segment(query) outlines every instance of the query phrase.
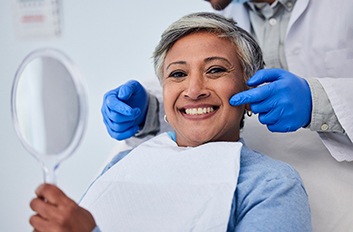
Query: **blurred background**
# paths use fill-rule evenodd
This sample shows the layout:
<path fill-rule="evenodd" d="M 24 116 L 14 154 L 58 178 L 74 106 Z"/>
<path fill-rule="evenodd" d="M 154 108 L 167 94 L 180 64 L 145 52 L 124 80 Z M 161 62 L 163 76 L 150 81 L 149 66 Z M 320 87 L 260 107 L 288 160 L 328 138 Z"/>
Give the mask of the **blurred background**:
<path fill-rule="evenodd" d="M 71 1 L 49 0 L 0 0 L 0 100 L 1 112 L 0 117 L 1 133 L 0 147 L 1 151 L 0 160 L 1 193 L 0 198 L 0 231 L 32 231 L 28 221 L 32 212 L 29 207 L 29 202 L 33 198 L 36 187 L 43 182 L 43 174 L 39 164 L 23 147 L 17 137 L 12 123 L 10 102 L 13 79 L 17 69 L 26 55 L 35 49 L 48 47 L 57 49 L 63 52 L 72 59 L 80 71 L 87 87 L 88 103 L 88 123 L 82 142 L 74 154 L 62 163 L 58 170 L 58 186 L 62 188 L 68 196 L 78 201 L 88 186 L 103 168 L 117 142 L 109 137 L 103 124 L 100 109 L 104 93 L 131 79 L 136 79 L 143 82 L 155 78 L 151 56 L 162 32 L 168 25 L 185 14 L 198 11 L 212 11 L 211 6 L 203 0 L 185 0 L 115 1 L 87 1 L 79 0 Z M 20 20 L 26 14 L 43 9 L 46 16 L 54 19 L 44 28 L 35 28 L 36 25 Z M 31 21 L 37 18 L 26 18 Z M 42 8 L 43 4 L 49 7 Z"/>

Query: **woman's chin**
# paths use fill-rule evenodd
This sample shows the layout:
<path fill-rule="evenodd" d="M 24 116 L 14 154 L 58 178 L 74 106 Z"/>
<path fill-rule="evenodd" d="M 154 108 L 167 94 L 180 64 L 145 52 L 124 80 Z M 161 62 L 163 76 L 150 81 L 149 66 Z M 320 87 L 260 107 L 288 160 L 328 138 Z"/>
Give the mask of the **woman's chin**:
<path fill-rule="evenodd" d="M 206 135 L 205 133 L 201 132 L 194 132 L 196 133 L 191 133 L 187 135 L 189 136 L 178 137 L 177 135 L 177 142 L 179 146 L 188 146 L 193 147 L 201 145 L 206 143 L 212 141 L 212 136 Z M 182 138 L 183 139 L 178 139 L 178 138 Z"/>

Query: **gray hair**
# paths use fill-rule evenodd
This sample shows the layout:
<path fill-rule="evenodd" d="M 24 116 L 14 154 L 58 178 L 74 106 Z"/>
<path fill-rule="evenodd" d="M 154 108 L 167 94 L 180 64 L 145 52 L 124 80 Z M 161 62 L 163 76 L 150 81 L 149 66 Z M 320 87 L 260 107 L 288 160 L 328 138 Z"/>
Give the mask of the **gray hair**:
<path fill-rule="evenodd" d="M 183 17 L 170 25 L 164 32 L 161 37 L 161 39 L 153 54 L 154 66 L 155 72 L 160 81 L 162 81 L 163 75 L 163 67 L 166 55 L 169 50 L 177 40 L 189 34 L 202 31 L 213 33 L 222 38 L 228 38 L 236 46 L 238 54 L 243 71 L 245 81 L 255 74 L 255 72 L 264 67 L 264 63 L 261 49 L 257 43 L 248 32 L 237 26 L 235 21 L 233 19 L 229 19 L 214 13 L 193 13 Z"/>

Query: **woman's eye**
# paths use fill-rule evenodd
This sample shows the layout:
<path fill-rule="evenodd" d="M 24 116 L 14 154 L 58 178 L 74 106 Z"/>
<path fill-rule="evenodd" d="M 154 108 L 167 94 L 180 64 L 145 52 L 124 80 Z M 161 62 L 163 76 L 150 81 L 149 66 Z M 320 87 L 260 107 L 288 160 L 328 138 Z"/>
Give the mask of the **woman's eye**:
<path fill-rule="evenodd" d="M 207 71 L 207 74 L 219 74 L 223 73 L 227 71 L 225 68 L 219 67 L 215 67 L 210 69 Z"/>
<path fill-rule="evenodd" d="M 171 72 L 168 77 L 171 77 L 178 78 L 187 76 L 188 75 L 184 72 L 180 71 L 173 71 L 175 72 Z"/>

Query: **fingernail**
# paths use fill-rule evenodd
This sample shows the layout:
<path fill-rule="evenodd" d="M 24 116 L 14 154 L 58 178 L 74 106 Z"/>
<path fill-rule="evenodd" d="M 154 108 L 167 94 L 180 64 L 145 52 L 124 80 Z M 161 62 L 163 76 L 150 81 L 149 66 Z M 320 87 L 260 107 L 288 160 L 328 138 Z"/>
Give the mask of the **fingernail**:
<path fill-rule="evenodd" d="M 119 99 L 123 99 L 125 96 L 126 95 L 124 90 L 125 89 L 121 88 L 118 93 L 118 97 Z"/>

